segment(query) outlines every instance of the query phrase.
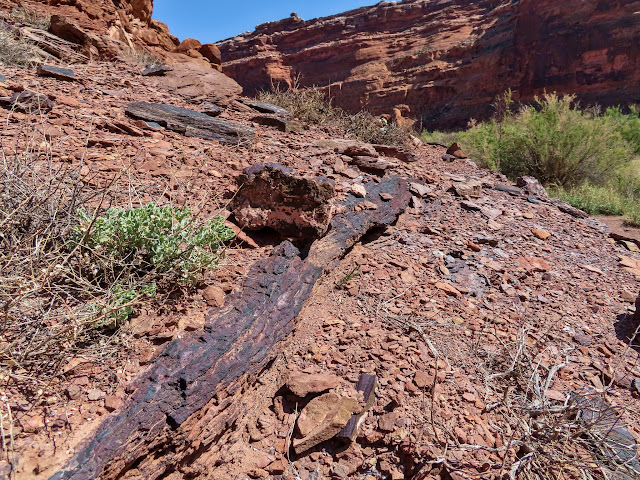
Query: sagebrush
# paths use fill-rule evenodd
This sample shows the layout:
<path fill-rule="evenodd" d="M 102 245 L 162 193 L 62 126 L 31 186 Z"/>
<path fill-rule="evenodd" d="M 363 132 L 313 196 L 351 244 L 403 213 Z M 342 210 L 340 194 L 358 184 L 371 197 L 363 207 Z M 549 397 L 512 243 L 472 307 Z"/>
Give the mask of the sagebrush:
<path fill-rule="evenodd" d="M 610 108 L 603 111 L 598 108 L 581 109 L 572 95 L 546 94 L 536 99 L 534 105 L 525 105 L 515 108 L 508 91 L 496 106 L 497 114 L 489 121 L 479 123 L 471 121 L 468 129 L 458 132 L 423 132 L 422 139 L 426 141 L 437 141 L 447 144 L 457 141 L 479 166 L 501 171 L 512 179 L 524 175 L 534 176 L 559 196 L 573 205 L 593 214 L 623 215 L 631 224 L 640 224 L 640 167 L 636 158 L 640 152 L 640 118 L 638 109 L 632 105 L 625 114 L 621 108 Z"/>
<path fill-rule="evenodd" d="M 28 397 L 41 388 L 47 388 L 68 361 L 78 356 L 95 359 L 115 358 L 128 348 L 128 330 L 118 328 L 144 303 L 180 293 L 193 287 L 205 270 L 216 265 L 225 242 L 233 237 L 232 231 L 225 227 L 221 218 L 201 219 L 184 206 L 147 204 L 139 206 L 129 204 L 132 196 L 118 177 L 109 179 L 81 173 L 81 166 L 57 162 L 48 141 L 38 132 L 38 124 L 26 124 L 22 133 L 12 139 L 12 145 L 0 145 L 0 372 L 9 384 L 20 388 Z"/>

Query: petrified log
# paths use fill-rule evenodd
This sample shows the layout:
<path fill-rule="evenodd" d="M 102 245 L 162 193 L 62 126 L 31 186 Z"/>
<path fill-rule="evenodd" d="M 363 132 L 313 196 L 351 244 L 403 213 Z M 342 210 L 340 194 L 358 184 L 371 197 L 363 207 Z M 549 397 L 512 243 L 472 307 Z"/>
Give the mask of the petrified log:
<path fill-rule="evenodd" d="M 294 175 L 292 169 L 276 163 L 259 163 L 245 169 L 238 179 L 239 189 L 232 202 L 231 207 L 239 226 L 251 230 L 258 230 L 269 227 L 286 237 L 295 237 L 300 240 L 313 240 L 323 235 L 330 226 L 334 210 L 331 200 L 335 195 L 335 189 L 330 180 L 325 177 L 307 178 Z"/>
<path fill-rule="evenodd" d="M 126 113 L 132 117 L 150 122 L 155 122 L 169 129 L 190 137 L 195 137 L 218 141 L 222 143 L 238 144 L 252 141 L 255 134 L 255 130 L 240 124 L 212 117 L 207 114 L 170 105 L 145 102 L 134 102 L 127 106 Z"/>
<path fill-rule="evenodd" d="M 64 81 L 77 81 L 78 79 L 75 74 L 73 70 L 56 66 L 44 64 L 40 64 L 37 69 L 37 73 L 39 76 L 56 78 L 56 79 Z"/>
<path fill-rule="evenodd" d="M 357 206 L 365 200 L 350 196 L 345 199 L 345 213 L 335 216 L 328 234 L 311 245 L 308 256 L 303 261 L 298 250 L 289 241 L 279 245 L 270 257 L 257 262 L 251 269 L 241 291 L 228 297 L 226 305 L 209 313 L 203 332 L 194 332 L 171 342 L 165 351 L 137 381 L 135 390 L 123 410 L 105 420 L 94 436 L 53 479 L 71 479 L 75 480 L 136 478 L 154 480 L 190 467 L 242 413 L 237 402 L 229 401 L 229 395 L 247 383 L 247 376 L 254 375 L 278 354 L 279 342 L 289 334 L 295 325 L 294 320 L 310 295 L 318 278 L 372 227 L 392 224 L 409 203 L 410 195 L 406 181 L 394 175 L 378 183 L 369 183 L 368 202 L 376 201 L 376 209 L 362 209 Z M 380 192 L 393 194 L 390 201 L 380 200 Z"/>
<path fill-rule="evenodd" d="M 244 104 L 262 113 L 272 114 L 285 116 L 289 116 L 290 112 L 285 108 L 268 103 L 249 99 L 243 98 L 239 100 Z"/>
<path fill-rule="evenodd" d="M 377 385 L 377 376 L 370 374 L 361 374 L 356 387 L 357 391 L 362 393 L 362 397 L 363 401 L 361 405 L 361 409 L 359 413 L 353 415 L 343 429 L 338 433 L 337 437 L 349 442 L 355 441 L 361 426 L 366 418 L 368 412 L 375 400 L 375 389 Z"/>

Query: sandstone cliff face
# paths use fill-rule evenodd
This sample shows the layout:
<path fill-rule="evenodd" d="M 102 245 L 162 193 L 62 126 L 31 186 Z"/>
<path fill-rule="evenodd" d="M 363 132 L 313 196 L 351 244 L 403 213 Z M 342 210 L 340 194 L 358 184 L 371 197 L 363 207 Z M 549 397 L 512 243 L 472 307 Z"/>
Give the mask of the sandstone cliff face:
<path fill-rule="evenodd" d="M 178 38 L 170 34 L 168 25 L 151 18 L 153 10 L 153 0 L 0 0 L 0 12 L 9 12 L 17 6 L 22 6 L 31 11 L 51 15 L 51 26 L 49 30 L 54 35 L 83 46 L 85 55 L 92 59 L 111 59 L 119 56 L 128 51 L 144 51 L 163 60 L 165 63 L 192 62 L 198 63 L 202 66 L 220 69 L 220 53 L 214 44 L 201 45 L 197 40 L 188 39 L 181 43 Z"/>
<path fill-rule="evenodd" d="M 367 109 L 375 113 L 418 119 L 424 126 L 442 128 L 463 125 L 471 118 L 485 118 L 491 114 L 493 100 L 509 87 L 514 90 L 516 99 L 528 100 L 545 90 L 578 94 L 583 103 L 626 104 L 640 101 L 640 49 L 636 40 L 640 37 L 640 0 L 566 0 L 562 2 L 547 0 L 408 0 L 398 3 L 383 2 L 334 16 L 307 21 L 294 17 L 258 26 L 253 33 L 241 35 L 218 43 L 224 59 L 223 71 L 242 84 L 247 95 L 274 84 L 326 87 L 339 106 L 351 111 Z"/>

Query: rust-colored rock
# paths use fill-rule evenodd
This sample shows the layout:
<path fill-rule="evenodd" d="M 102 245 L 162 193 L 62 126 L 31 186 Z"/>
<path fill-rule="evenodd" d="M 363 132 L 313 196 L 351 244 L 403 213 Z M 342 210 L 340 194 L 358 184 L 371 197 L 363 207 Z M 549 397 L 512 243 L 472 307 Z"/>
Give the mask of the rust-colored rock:
<path fill-rule="evenodd" d="M 221 54 L 215 45 L 202 46 L 197 40 L 188 39 L 181 43 L 175 36 L 171 35 L 167 25 L 151 18 L 153 11 L 153 0 L 130 0 L 60 1 L 49 1 L 29 2 L 28 8 L 42 15 L 48 15 L 52 18 L 48 32 L 31 30 L 20 32 L 32 40 L 37 39 L 36 43 L 47 52 L 64 61 L 83 61 L 105 59 L 126 58 L 133 52 L 145 53 L 169 63 L 190 62 L 199 63 L 211 69 L 220 69 Z M 77 51 L 74 55 L 60 51 L 57 38 L 71 43 Z M 11 0 L 0 5 L 0 10 L 9 10 L 17 6 L 24 6 L 24 2 Z"/>
<path fill-rule="evenodd" d="M 204 44 L 198 49 L 199 53 L 209 60 L 212 64 L 221 65 L 222 61 L 221 53 L 218 47 L 214 44 Z"/>
<path fill-rule="evenodd" d="M 511 87 L 517 100 L 529 100 L 546 90 L 578 94 L 582 104 L 627 104 L 630 98 L 640 98 L 640 49 L 636 40 L 640 34 L 640 22 L 633 21 L 640 6 L 640 1 L 608 2 L 593 0 L 569 0 L 562 2 L 547 0 L 484 0 L 473 2 L 466 0 L 406 0 L 402 2 L 383 2 L 334 16 L 305 21 L 296 17 L 260 25 L 254 31 L 218 43 L 224 59 L 223 70 L 243 86 L 247 95 L 270 87 L 273 83 L 291 87 L 299 77 L 303 86 L 327 86 L 337 105 L 353 112 L 365 108 L 376 114 L 422 119 L 422 126 L 437 128 L 464 126 L 469 118 L 484 119 L 492 113 L 491 101 Z"/>
<path fill-rule="evenodd" d="M 271 228 L 285 236 L 310 239 L 316 238 L 324 234 L 329 226 L 334 210 L 331 200 L 335 195 L 334 187 L 328 179 L 321 177 L 315 179 L 299 177 L 293 174 L 292 169 L 276 164 L 257 164 L 245 170 L 238 180 L 240 188 L 232 204 L 232 209 L 240 226 L 252 230 L 257 230 L 267 227 Z"/>
<path fill-rule="evenodd" d="M 307 374 L 295 371 L 289 374 L 285 385 L 292 393 L 298 397 L 303 398 L 312 393 L 320 393 L 338 387 L 340 384 L 340 378 L 334 375 L 328 374 Z"/>

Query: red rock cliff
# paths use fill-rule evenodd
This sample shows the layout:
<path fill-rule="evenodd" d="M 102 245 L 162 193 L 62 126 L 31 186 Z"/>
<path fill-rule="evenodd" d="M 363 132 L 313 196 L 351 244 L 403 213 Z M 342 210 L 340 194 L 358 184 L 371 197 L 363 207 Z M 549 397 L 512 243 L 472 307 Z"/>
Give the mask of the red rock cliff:
<path fill-rule="evenodd" d="M 334 16 L 305 21 L 292 14 L 291 18 L 258 26 L 256 30 L 218 43 L 224 59 L 223 71 L 243 85 L 246 95 L 276 84 L 327 87 L 339 106 L 351 111 L 367 109 L 377 114 L 392 114 L 421 120 L 423 125 L 441 128 L 463 125 L 470 118 L 484 118 L 491 114 L 493 99 L 508 88 L 515 90 L 515 97 L 526 101 L 545 90 L 578 94 L 583 103 L 624 104 L 640 102 L 640 0 L 408 0 L 399 3 L 383 2 Z"/>
<path fill-rule="evenodd" d="M 220 69 L 220 53 L 214 44 L 201 45 L 197 40 L 187 39 L 181 43 L 178 38 L 170 34 L 168 25 L 151 18 L 154 0 L 0 0 L 0 13 L 10 17 L 10 12 L 18 6 L 25 7 L 30 11 L 51 16 L 50 33 L 76 44 L 84 45 L 84 54 L 93 59 L 105 58 L 109 59 L 117 57 L 128 50 L 139 51 L 144 50 L 168 63 L 181 62 L 193 62 Z"/>

